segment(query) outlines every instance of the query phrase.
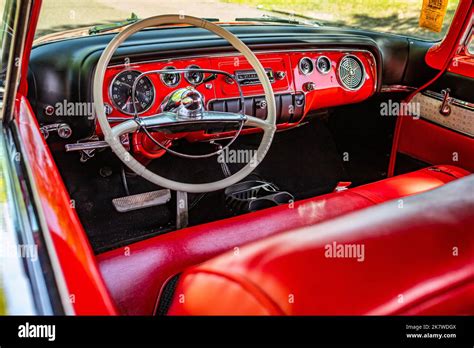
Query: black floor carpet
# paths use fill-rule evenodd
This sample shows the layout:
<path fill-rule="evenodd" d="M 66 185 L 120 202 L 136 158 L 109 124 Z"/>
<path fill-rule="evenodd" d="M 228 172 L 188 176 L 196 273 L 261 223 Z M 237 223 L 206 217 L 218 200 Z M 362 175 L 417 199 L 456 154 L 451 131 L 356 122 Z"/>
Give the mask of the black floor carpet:
<path fill-rule="evenodd" d="M 124 196 L 125 192 L 121 179 L 121 164 L 109 150 L 103 150 L 87 163 L 80 163 L 77 154 L 58 151 L 54 153 L 55 158 L 75 205 L 78 214 L 83 224 L 95 252 L 98 253 L 173 230 L 175 222 L 175 203 L 174 199 L 165 205 L 126 213 L 117 213 L 111 202 L 113 198 Z M 296 200 L 331 192 L 339 180 L 349 180 L 332 135 L 323 121 L 314 121 L 301 127 L 276 134 L 271 148 L 265 159 L 252 175 L 275 184 L 281 189 L 292 193 Z M 162 158 L 154 161 L 150 168 L 163 176 L 186 182 L 196 183 L 222 179 L 224 177 L 220 166 L 215 157 L 202 160 L 192 160 L 166 155 Z M 223 192 L 219 191 L 200 195 L 195 194 L 189 195 L 190 215 L 190 225 L 194 225 L 226 218 L 233 214 L 225 205 Z M 139 177 L 129 176 L 127 180 L 131 194 L 146 192 L 160 188 Z M 231 148 L 238 149 L 255 149 L 262 135 L 249 135 L 241 137 Z M 209 144 L 181 144 L 182 151 L 209 151 Z M 233 173 L 239 169 L 239 165 L 229 165 Z"/>

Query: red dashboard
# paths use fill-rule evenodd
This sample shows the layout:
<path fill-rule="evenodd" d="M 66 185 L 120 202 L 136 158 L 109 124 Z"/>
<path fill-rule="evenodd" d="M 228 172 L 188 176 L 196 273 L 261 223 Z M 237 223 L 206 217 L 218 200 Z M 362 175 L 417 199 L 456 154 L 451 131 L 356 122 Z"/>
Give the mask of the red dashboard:
<path fill-rule="evenodd" d="M 375 92 L 377 83 L 376 62 L 374 57 L 370 52 L 362 50 L 341 50 L 287 51 L 256 54 L 269 75 L 276 98 L 278 129 L 296 126 L 311 112 L 319 109 L 360 102 L 368 98 Z M 243 56 L 235 54 L 200 57 L 176 58 L 139 63 L 114 65 L 109 67 L 106 73 L 103 93 L 109 119 L 112 124 L 134 116 L 124 110 L 115 101 L 113 85 L 119 74 L 125 71 L 134 71 L 138 74 L 157 70 L 194 68 L 220 70 L 232 75 L 243 77 L 241 86 L 245 101 L 245 113 L 262 118 L 266 118 L 266 106 L 261 85 L 252 79 L 253 69 Z M 240 108 L 239 90 L 235 82 L 223 75 L 215 75 L 213 79 L 208 79 L 211 73 L 206 72 L 195 83 L 183 73 L 170 75 L 181 76 L 175 80 L 166 78 L 166 73 L 152 73 L 148 75 L 147 103 L 140 116 L 146 117 L 160 112 L 161 103 L 174 90 L 192 85 L 201 93 L 208 109 L 237 112 Z M 164 152 L 138 134 L 133 137 L 134 152 L 148 158 L 157 158 Z M 233 133 L 224 131 L 215 133 L 195 132 L 178 136 L 194 141 L 227 137 Z M 255 132 L 257 129 L 244 129 L 243 133 Z"/>

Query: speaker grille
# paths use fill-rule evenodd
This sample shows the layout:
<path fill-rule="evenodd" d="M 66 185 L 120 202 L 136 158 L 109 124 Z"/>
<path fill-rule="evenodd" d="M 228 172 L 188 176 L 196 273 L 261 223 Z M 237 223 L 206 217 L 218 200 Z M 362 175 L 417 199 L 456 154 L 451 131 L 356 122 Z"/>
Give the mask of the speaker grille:
<path fill-rule="evenodd" d="M 314 68 L 314 64 L 312 60 L 311 59 L 307 57 L 304 57 L 300 59 L 299 64 L 299 69 L 302 74 L 307 75 L 313 72 Z"/>
<path fill-rule="evenodd" d="M 339 65 L 339 77 L 341 82 L 346 88 L 354 90 L 359 88 L 362 84 L 365 73 L 363 65 L 360 60 L 356 57 L 352 56 L 345 56 L 341 61 Z"/>

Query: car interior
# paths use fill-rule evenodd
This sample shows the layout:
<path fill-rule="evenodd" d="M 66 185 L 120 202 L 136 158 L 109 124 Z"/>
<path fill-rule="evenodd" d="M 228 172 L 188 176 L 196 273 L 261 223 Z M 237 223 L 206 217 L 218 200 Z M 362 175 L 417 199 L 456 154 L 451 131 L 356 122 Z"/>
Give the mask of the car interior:
<path fill-rule="evenodd" d="M 247 22 L 218 25 L 198 19 L 175 26 L 170 19 L 180 22 L 178 14 L 163 21 L 153 17 L 119 32 L 34 44 L 28 68 L 28 101 L 36 123 L 58 170 L 94 255 L 101 276 L 119 314 L 136 315 L 311 315 L 474 313 L 473 238 L 474 179 L 470 174 L 474 169 L 474 76 L 435 69 L 426 63 L 434 42 L 391 34 L 339 27 Z M 364 263 L 354 259 L 335 260 L 325 256 L 331 244 L 365 245 Z M 391 109 L 413 94 L 420 111 L 407 110 L 403 115 Z M 462 243 L 463 251 L 453 259 L 452 248 Z"/>

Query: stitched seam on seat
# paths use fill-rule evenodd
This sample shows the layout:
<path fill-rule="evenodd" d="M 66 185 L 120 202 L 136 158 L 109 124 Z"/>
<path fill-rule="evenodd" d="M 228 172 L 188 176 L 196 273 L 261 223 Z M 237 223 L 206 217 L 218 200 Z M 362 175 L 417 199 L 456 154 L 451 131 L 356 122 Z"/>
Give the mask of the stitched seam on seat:
<path fill-rule="evenodd" d="M 201 269 L 192 270 L 188 271 L 183 278 L 184 279 L 186 275 L 192 274 L 205 273 L 224 278 L 236 284 L 242 288 L 246 292 L 251 296 L 271 315 L 287 315 L 279 305 L 262 289 L 257 285 L 251 281 L 247 278 L 242 276 L 234 276 L 216 271 L 208 269 Z"/>

